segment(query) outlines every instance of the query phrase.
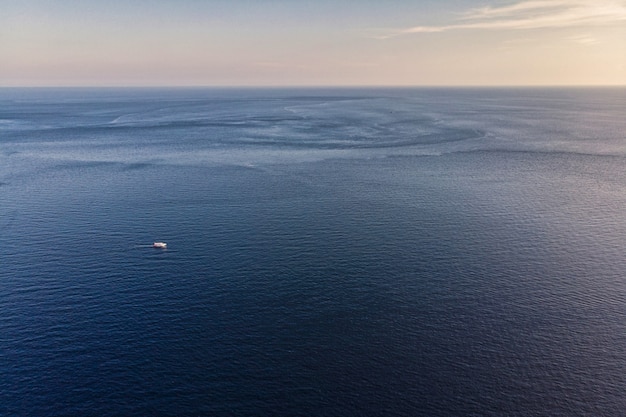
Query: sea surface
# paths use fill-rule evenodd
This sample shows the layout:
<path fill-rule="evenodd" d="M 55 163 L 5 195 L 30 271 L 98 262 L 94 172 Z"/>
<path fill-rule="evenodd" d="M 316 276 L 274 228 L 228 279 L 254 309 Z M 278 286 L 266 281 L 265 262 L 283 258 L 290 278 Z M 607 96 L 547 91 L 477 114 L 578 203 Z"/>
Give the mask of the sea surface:
<path fill-rule="evenodd" d="M 617 416 L 626 413 L 626 88 L 412 89 L 0 89 L 0 416 Z M 154 241 L 168 242 L 165 250 L 150 247 Z"/>

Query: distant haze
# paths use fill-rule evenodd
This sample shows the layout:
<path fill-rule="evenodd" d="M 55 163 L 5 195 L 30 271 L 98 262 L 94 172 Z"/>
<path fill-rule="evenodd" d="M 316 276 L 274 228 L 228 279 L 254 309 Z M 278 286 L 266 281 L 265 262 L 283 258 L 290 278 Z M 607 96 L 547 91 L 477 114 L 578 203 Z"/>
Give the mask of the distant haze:
<path fill-rule="evenodd" d="M 86 1 L 1 0 L 0 5 L 0 86 L 178 86 L 405 85 L 626 85 L 626 0 L 396 0 L 386 1 L 354 0 L 272 0 Z"/>

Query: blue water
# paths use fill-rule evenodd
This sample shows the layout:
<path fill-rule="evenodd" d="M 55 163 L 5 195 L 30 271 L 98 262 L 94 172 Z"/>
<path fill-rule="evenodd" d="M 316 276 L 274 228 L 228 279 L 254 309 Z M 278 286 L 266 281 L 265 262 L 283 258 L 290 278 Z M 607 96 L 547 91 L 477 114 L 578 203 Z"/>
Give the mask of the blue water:
<path fill-rule="evenodd" d="M 0 89 L 0 416 L 233 415 L 318 416 L 618 416 L 626 408 L 626 88 L 585 89 Z M 166 251 L 150 248 L 153 241 L 168 242 Z"/>

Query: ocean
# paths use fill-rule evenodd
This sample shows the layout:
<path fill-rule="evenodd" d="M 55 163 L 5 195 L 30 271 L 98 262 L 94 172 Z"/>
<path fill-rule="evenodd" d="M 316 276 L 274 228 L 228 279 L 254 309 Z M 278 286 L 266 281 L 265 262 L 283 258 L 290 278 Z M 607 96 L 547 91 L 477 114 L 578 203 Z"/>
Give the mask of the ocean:
<path fill-rule="evenodd" d="M 172 88 L 168 89 L 0 88 L 0 415 L 9 416 L 618 416 L 626 411 L 626 88 Z M 166 250 L 151 247 L 154 241 L 168 242 Z"/>

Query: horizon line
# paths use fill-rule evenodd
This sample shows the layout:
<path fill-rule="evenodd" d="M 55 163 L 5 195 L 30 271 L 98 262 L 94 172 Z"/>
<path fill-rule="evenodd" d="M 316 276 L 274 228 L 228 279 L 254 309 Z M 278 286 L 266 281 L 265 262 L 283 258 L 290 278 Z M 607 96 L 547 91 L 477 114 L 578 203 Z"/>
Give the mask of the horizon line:
<path fill-rule="evenodd" d="M 599 88 L 626 87 L 626 83 L 622 84 L 330 84 L 326 85 L 320 84 L 313 84 L 255 85 L 243 84 L 239 85 L 235 84 L 230 85 L 192 84 L 135 85 L 129 84 L 91 85 L 86 84 L 76 85 L 48 85 L 44 84 L 38 85 L 0 85 L 0 88 L 71 88 L 75 89 L 86 88 L 100 88 L 104 89 L 125 88 L 150 89 L 162 88 L 169 89 L 204 88 L 227 89 L 235 88 L 268 89 L 277 88 L 281 89 L 298 88 L 398 88 Z"/>

